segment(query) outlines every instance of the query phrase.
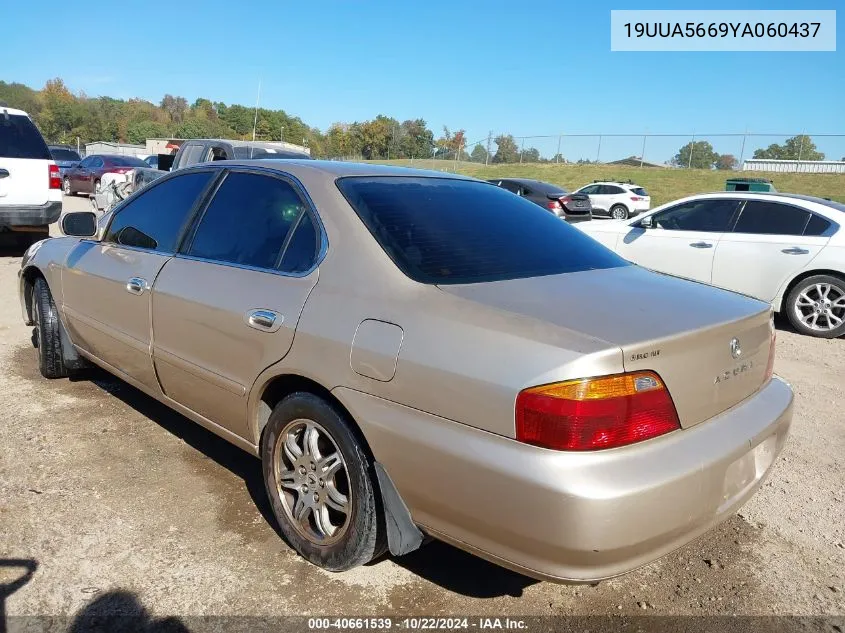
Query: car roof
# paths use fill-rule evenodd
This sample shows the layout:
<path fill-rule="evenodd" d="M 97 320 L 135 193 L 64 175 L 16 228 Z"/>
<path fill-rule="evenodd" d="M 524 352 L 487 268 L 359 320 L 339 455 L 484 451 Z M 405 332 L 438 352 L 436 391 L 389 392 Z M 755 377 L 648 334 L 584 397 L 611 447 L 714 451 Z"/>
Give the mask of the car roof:
<path fill-rule="evenodd" d="M 589 185 L 602 184 L 608 184 L 617 185 L 625 187 L 640 187 L 642 186 L 635 183 L 619 181 L 608 180 L 606 181 L 594 181 Z"/>
<path fill-rule="evenodd" d="M 477 179 L 446 172 L 376 164 L 306 159 L 267 160 L 263 159 L 253 160 L 239 160 L 235 159 L 199 164 L 206 168 L 210 165 L 215 167 L 238 166 L 246 168 L 254 168 L 258 167 L 289 174 L 296 176 L 299 172 L 321 173 L 334 178 L 349 176 L 384 176 L 407 177 L 433 177 L 458 180 L 467 180 L 481 182 Z M 192 169 L 200 165 L 188 168 Z"/>
<path fill-rule="evenodd" d="M 716 191 L 689 196 L 687 197 L 708 196 L 716 196 L 734 198 L 756 199 L 765 198 L 781 198 L 805 201 L 825 206 L 841 212 L 845 212 L 845 204 L 825 198 L 803 194 L 799 194 L 782 192 L 759 192 L 741 191 L 737 192 L 731 191 Z"/>
<path fill-rule="evenodd" d="M 13 115 L 18 116 L 24 116 L 29 117 L 28 113 L 22 110 L 12 108 L 5 106 L 0 106 L 0 112 L 7 113 L 11 116 Z"/>

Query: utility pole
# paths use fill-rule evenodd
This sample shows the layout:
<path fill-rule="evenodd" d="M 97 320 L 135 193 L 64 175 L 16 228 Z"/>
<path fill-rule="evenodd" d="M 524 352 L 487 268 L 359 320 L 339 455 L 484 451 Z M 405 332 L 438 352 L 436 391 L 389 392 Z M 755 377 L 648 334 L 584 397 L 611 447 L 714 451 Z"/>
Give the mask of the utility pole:
<path fill-rule="evenodd" d="M 803 129 L 800 138 L 798 161 L 801 161 L 803 148 L 803 146 L 804 138 L 805 134 Z"/>
<path fill-rule="evenodd" d="M 695 140 L 695 136 L 693 132 L 692 139 L 690 145 L 690 149 L 688 163 L 688 169 L 691 169 L 691 164 L 694 147 Z"/>
<path fill-rule="evenodd" d="M 744 155 L 746 143 L 746 140 L 748 133 L 747 125 L 743 136 L 739 164 L 740 169 L 743 169 L 744 159 Z"/>
<path fill-rule="evenodd" d="M 644 155 L 646 144 L 646 140 L 647 136 L 645 133 L 643 136 L 643 142 L 641 151 L 640 162 L 640 166 L 642 169 L 644 160 Z"/>
<path fill-rule="evenodd" d="M 522 137 L 521 141 L 520 154 L 520 163 L 521 165 L 523 161 L 524 143 L 525 137 Z"/>
<path fill-rule="evenodd" d="M 560 134 L 558 139 L 557 152 L 555 157 L 556 163 L 558 163 L 559 165 L 560 159 L 560 155 L 562 139 L 562 134 Z"/>
<path fill-rule="evenodd" d="M 485 159 L 485 166 L 489 165 L 489 160 L 491 149 L 491 141 L 492 131 L 488 131 L 487 144 L 487 149 Z"/>
<path fill-rule="evenodd" d="M 284 125 L 281 125 L 280 128 L 280 141 L 283 142 L 284 142 Z"/>
<path fill-rule="evenodd" d="M 599 135 L 598 140 L 598 146 L 597 150 L 596 161 L 594 162 L 598 163 L 599 161 L 601 146 L 602 141 L 602 137 L 603 136 Z"/>

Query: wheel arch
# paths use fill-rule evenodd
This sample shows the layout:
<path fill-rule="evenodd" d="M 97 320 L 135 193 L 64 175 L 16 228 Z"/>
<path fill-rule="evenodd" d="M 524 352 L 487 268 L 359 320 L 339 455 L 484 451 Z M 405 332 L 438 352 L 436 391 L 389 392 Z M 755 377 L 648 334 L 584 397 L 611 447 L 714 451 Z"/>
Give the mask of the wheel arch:
<path fill-rule="evenodd" d="M 260 446 L 264 430 L 275 406 L 290 394 L 301 391 L 311 393 L 324 399 L 335 407 L 349 425 L 350 429 L 366 452 L 373 466 L 373 484 L 377 493 L 378 502 L 383 511 L 388 548 L 393 555 L 402 555 L 418 549 L 426 538 L 414 523 L 409 510 L 383 465 L 377 461 L 361 427 L 346 406 L 328 389 L 315 380 L 295 373 L 288 373 L 274 376 L 265 382 L 257 399 L 251 421 L 254 426 L 256 446 Z"/>
<path fill-rule="evenodd" d="M 778 295 L 773 303 L 774 310 L 780 312 L 783 310 L 783 303 L 795 287 L 802 281 L 810 277 L 818 275 L 827 275 L 835 277 L 845 282 L 845 272 L 838 270 L 822 268 L 802 271 L 797 274 L 784 285 L 782 290 Z"/>
<path fill-rule="evenodd" d="M 36 279 L 40 278 L 44 279 L 49 284 L 46 277 L 38 267 L 34 265 L 30 265 L 21 272 L 20 281 L 21 305 L 23 318 L 26 326 L 33 326 L 32 295 Z"/>

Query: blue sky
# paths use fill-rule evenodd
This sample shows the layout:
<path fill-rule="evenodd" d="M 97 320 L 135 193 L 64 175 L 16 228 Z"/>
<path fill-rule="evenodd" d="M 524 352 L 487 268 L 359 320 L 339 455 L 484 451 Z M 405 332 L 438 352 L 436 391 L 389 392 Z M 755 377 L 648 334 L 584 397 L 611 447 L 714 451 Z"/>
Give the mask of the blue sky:
<path fill-rule="evenodd" d="M 140 97 L 158 102 L 164 93 L 254 105 L 258 80 L 262 80 L 261 106 L 283 109 L 322 129 L 337 121 L 363 120 L 381 113 L 401 119 L 423 117 L 438 135 L 443 126 L 466 129 L 470 141 L 503 131 L 517 136 L 567 133 L 715 133 L 720 132 L 845 133 L 845 40 L 842 36 L 845 12 L 839 12 L 839 51 L 823 53 L 635 53 L 610 52 L 610 9 L 810 9 L 798 1 L 687 2 L 525 0 L 521 3 L 468 0 L 409 2 L 292 2 L 281 0 L 179 2 L 117 9 L 115 3 L 91 0 L 72 10 L 11 1 L 3 10 L 6 26 L 0 44 L 0 79 L 41 87 L 50 77 L 61 76 L 73 91 L 122 97 Z M 642 139 L 603 139 L 601 159 L 641 153 Z M 650 139 L 645 157 L 663 161 L 685 141 L 678 139 Z M 597 139 L 566 139 L 562 153 L 569 157 L 595 157 Z M 845 139 L 817 139 L 819 147 L 833 157 L 845 156 Z M 741 139 L 713 139 L 716 150 L 739 155 Z M 557 139 L 526 141 L 548 155 L 556 151 Z M 836 9 L 842 0 L 817 0 L 812 9 Z M 50 24 L 60 19 L 63 37 L 50 38 Z M 757 146 L 783 139 L 754 139 Z"/>

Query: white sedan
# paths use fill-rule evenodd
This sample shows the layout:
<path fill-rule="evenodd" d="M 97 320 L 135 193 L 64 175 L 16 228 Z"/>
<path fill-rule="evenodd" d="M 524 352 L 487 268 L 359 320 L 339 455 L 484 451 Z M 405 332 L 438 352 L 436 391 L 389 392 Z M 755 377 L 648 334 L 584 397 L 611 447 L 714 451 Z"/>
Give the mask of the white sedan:
<path fill-rule="evenodd" d="M 726 192 L 695 195 L 668 203 L 634 219 L 618 221 L 589 221 L 576 226 L 630 261 L 650 269 L 732 290 L 770 302 L 776 311 L 784 311 L 796 330 L 809 335 L 832 338 L 845 334 L 845 231 L 840 229 L 845 222 L 845 205 L 825 199 L 784 193 L 748 193 Z"/>

